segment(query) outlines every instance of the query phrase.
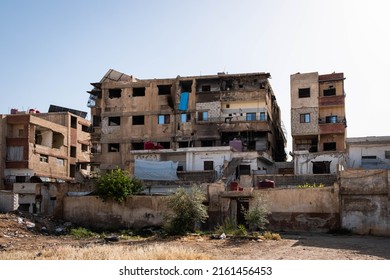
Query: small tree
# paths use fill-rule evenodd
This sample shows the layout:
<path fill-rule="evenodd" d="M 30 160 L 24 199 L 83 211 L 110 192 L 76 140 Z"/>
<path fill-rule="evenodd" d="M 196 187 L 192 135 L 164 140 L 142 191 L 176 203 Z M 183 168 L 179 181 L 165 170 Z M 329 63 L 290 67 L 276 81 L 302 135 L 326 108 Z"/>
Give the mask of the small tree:
<path fill-rule="evenodd" d="M 164 226 L 165 230 L 170 234 L 176 234 L 181 235 L 190 232 L 194 231 L 196 223 L 204 223 L 208 217 L 207 208 L 203 203 L 205 201 L 206 197 L 199 187 L 193 186 L 188 192 L 183 188 L 178 188 L 175 193 L 168 198 L 168 212 L 165 217 Z"/>
<path fill-rule="evenodd" d="M 250 204 L 250 208 L 247 210 L 244 208 L 241 209 L 244 215 L 244 217 L 249 226 L 249 229 L 253 231 L 258 229 L 263 230 L 265 229 L 265 225 L 269 222 L 267 218 L 268 214 L 270 214 L 271 213 L 269 209 L 266 201 L 263 195 L 256 193 Z"/>
<path fill-rule="evenodd" d="M 96 185 L 96 192 L 103 200 L 112 199 L 120 203 L 124 201 L 128 196 L 138 194 L 144 189 L 140 181 L 135 178 L 131 177 L 128 171 L 126 171 L 119 169 L 112 170 L 101 176 L 99 178 Z"/>

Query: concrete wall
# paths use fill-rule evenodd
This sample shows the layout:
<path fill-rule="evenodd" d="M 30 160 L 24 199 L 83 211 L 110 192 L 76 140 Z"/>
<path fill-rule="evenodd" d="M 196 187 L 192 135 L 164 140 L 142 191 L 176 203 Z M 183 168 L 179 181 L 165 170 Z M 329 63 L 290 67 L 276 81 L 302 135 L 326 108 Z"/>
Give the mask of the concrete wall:
<path fill-rule="evenodd" d="M 341 210 L 341 226 L 354 232 L 360 234 L 366 234 L 390 236 L 390 171 L 386 170 L 358 170 L 346 170 L 340 173 L 340 178 L 341 186 L 340 190 Z"/>
<path fill-rule="evenodd" d="M 148 226 L 161 226 L 163 223 L 163 217 L 165 209 L 165 201 L 166 197 L 156 196 L 133 196 L 128 198 L 122 205 L 112 201 L 103 202 L 99 197 L 93 196 L 84 196 L 82 197 L 64 197 L 63 214 L 64 219 L 83 226 L 95 228 L 105 228 L 109 229 L 116 228 L 140 228 Z"/>
<path fill-rule="evenodd" d="M 18 195 L 10 191 L 4 191 L 0 190 L 0 213 L 5 213 L 16 210 L 17 209 L 19 205 L 18 200 Z"/>
<path fill-rule="evenodd" d="M 339 219 L 339 189 L 337 185 L 329 187 L 310 189 L 276 189 L 254 190 L 264 196 L 272 213 L 269 218 L 270 223 L 267 228 L 278 231 L 303 231 L 326 232 L 330 230 L 339 228 L 340 224 Z"/>

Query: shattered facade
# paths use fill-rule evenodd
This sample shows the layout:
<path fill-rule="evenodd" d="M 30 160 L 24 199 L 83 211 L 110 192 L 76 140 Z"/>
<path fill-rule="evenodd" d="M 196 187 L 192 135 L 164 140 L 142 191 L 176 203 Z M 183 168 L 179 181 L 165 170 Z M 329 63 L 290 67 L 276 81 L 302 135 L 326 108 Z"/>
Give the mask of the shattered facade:
<path fill-rule="evenodd" d="M 254 151 L 258 153 L 259 157 L 266 158 L 269 164 L 286 159 L 285 149 L 286 139 L 282 128 L 280 110 L 269 81 L 270 73 L 234 74 L 220 73 L 216 75 L 187 77 L 179 77 L 168 79 L 139 79 L 110 69 L 100 82 L 93 84 L 88 104 L 91 110 L 93 128 L 92 137 L 92 161 L 103 171 L 118 168 L 132 170 L 134 163 L 134 151 L 171 149 L 172 150 L 208 147 L 230 146 L 234 140 L 240 144 L 234 145 L 238 152 Z M 215 164 L 206 163 L 204 170 L 217 168 Z M 190 168 L 184 163 L 181 167 L 184 172 Z"/>
<path fill-rule="evenodd" d="M 2 156 L 1 167 L 2 178 L 1 183 L 1 188 L 12 190 L 13 183 L 25 183 L 33 180 L 53 182 L 60 181 L 74 180 L 78 171 L 89 171 L 90 155 L 90 122 L 83 117 L 57 107 L 53 111 L 48 113 L 26 112 L 18 112 L 15 109 L 11 114 L 1 115 L 1 152 Z"/>
<path fill-rule="evenodd" d="M 295 174 L 313 174 L 336 173 L 337 164 L 345 164 L 346 138 L 346 121 L 345 106 L 344 77 L 344 73 L 336 73 L 320 75 L 316 72 L 310 73 L 299 73 L 291 75 L 290 79 L 291 95 L 291 127 L 293 142 L 293 151 Z"/>

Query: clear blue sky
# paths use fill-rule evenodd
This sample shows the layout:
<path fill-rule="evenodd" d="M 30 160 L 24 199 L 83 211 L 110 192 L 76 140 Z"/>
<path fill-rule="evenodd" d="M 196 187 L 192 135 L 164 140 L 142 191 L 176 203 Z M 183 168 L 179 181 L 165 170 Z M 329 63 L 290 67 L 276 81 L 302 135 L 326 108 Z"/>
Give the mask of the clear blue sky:
<path fill-rule="evenodd" d="M 33 107 L 44 112 L 53 104 L 89 112 L 87 90 L 91 89 L 90 82 L 98 82 L 110 68 L 141 78 L 167 78 L 181 76 L 215 74 L 222 71 L 230 73 L 269 72 L 272 77 L 270 81 L 282 111 L 282 118 L 288 131 L 288 141 L 291 146 L 290 127 L 290 73 L 318 72 L 324 74 L 344 71 L 348 128 L 348 137 L 389 135 L 389 91 L 387 83 L 390 66 L 390 19 L 387 1 L 349 1 L 335 0 L 319 1 L 289 0 L 193 1 L 106 1 L 94 0 L 42 1 L 0 0 L 0 82 L 1 104 L 0 113 L 8 113 L 12 107 L 23 111 Z"/>

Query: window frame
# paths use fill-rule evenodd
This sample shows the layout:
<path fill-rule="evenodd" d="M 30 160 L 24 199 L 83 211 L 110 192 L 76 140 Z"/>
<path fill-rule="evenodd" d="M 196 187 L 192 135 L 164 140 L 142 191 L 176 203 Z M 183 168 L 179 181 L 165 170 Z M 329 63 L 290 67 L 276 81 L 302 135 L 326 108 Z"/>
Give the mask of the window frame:
<path fill-rule="evenodd" d="M 311 118 L 310 113 L 302 113 L 304 114 L 300 114 L 300 123 L 309 123 L 311 122 Z"/>

